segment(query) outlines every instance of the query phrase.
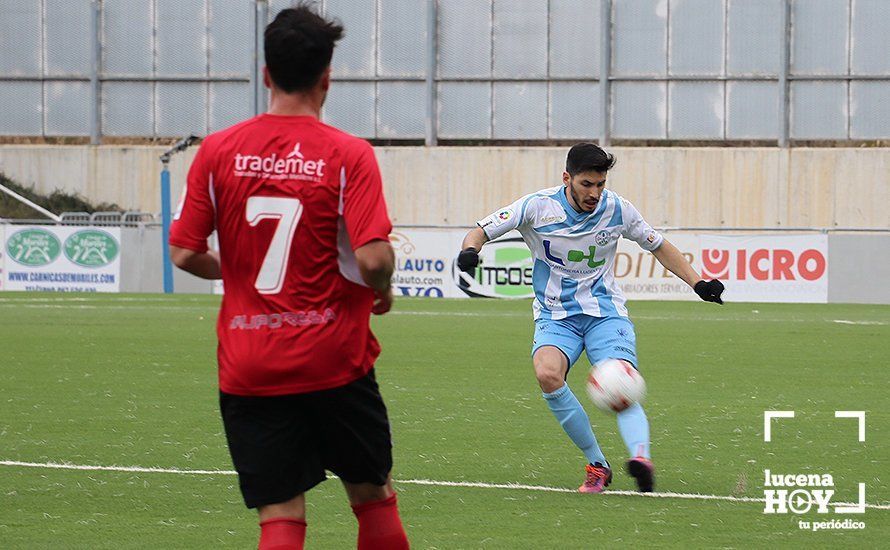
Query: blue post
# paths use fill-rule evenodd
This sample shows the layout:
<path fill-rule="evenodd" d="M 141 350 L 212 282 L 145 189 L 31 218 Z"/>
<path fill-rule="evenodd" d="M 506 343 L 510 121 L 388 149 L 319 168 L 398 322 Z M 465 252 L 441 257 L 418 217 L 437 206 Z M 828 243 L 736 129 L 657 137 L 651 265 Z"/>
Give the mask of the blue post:
<path fill-rule="evenodd" d="M 171 192 L 170 173 L 168 168 L 168 164 L 164 162 L 161 174 L 161 202 L 162 224 L 162 244 L 163 266 L 163 281 L 164 293 L 168 294 L 173 292 L 173 272 L 168 243 L 172 215 L 171 214 L 170 198 Z"/>
<path fill-rule="evenodd" d="M 164 292 L 168 294 L 174 290 L 172 265 L 169 252 L 169 234 L 172 221 L 170 197 L 171 193 L 171 187 L 169 167 L 169 162 L 172 155 L 185 150 L 199 139 L 196 135 L 190 135 L 174 143 L 173 147 L 160 156 L 163 167 L 161 174 L 161 200 L 162 234 L 163 280 Z"/>

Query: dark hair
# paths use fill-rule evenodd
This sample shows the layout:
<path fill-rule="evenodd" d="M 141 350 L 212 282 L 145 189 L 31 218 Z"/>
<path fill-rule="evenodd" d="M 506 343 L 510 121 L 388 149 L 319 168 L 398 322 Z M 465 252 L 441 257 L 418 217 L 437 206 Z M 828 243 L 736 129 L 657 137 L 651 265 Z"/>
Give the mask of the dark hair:
<path fill-rule="evenodd" d="M 343 35 L 343 27 L 335 21 L 329 21 L 320 16 L 308 5 L 301 2 L 292 8 L 282 10 L 265 29 L 264 38 L 265 62 L 272 80 L 276 86 L 285 92 L 307 91 L 316 85 L 324 71 L 329 67 L 335 44 Z"/>
<path fill-rule="evenodd" d="M 566 161 L 566 172 L 573 177 L 579 173 L 593 171 L 601 173 L 605 173 L 614 166 L 616 159 L 612 154 L 608 153 L 594 143 L 585 142 L 576 144 L 569 150 Z"/>

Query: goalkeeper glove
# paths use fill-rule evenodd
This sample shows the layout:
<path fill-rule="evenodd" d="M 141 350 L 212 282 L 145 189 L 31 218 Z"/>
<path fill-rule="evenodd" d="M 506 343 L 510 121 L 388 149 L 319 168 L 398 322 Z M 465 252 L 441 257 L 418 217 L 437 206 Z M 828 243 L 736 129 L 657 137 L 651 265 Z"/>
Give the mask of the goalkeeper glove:
<path fill-rule="evenodd" d="M 701 280 L 694 285 L 694 290 L 702 300 L 709 302 L 714 302 L 719 304 L 723 304 L 721 295 L 725 288 L 723 284 L 718 280 L 713 279 L 709 281 Z"/>
<path fill-rule="evenodd" d="M 472 275 L 473 275 L 474 269 L 479 263 L 478 251 L 472 247 L 468 247 L 460 252 L 457 259 L 457 264 L 459 269 Z"/>

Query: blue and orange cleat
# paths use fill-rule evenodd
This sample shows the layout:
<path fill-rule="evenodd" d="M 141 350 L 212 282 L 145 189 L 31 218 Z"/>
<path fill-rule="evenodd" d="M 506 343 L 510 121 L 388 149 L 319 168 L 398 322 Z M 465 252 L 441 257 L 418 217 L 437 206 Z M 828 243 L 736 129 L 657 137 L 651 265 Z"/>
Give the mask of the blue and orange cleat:
<path fill-rule="evenodd" d="M 638 456 L 627 462 L 627 470 L 630 475 L 635 478 L 638 488 L 640 492 L 653 492 L 654 488 L 654 466 L 650 460 L 644 457 Z"/>
<path fill-rule="evenodd" d="M 584 482 L 577 490 L 582 493 L 602 493 L 612 480 L 612 472 L 610 468 L 603 466 L 598 461 L 595 465 L 588 464 L 586 467 L 586 478 Z"/>

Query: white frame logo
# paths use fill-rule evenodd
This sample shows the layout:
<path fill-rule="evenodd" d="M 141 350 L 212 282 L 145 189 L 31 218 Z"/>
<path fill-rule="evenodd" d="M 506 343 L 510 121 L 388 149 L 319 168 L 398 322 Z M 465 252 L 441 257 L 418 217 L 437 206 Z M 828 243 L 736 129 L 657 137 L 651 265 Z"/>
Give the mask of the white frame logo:
<path fill-rule="evenodd" d="M 773 474 L 767 468 L 764 472 L 764 514 L 787 514 L 789 511 L 796 514 L 805 514 L 815 507 L 816 514 L 829 514 L 829 504 L 834 493 L 834 482 L 831 474 Z M 865 483 L 858 483 L 858 504 L 852 506 L 847 503 L 832 506 L 835 514 L 864 514 L 866 505 Z M 773 434 L 773 420 L 795 418 L 795 411 L 764 411 L 764 442 L 771 443 Z M 858 442 L 865 442 L 865 411 L 834 411 L 834 418 L 853 418 L 858 420 Z M 834 526 L 837 521 L 825 522 L 813 522 L 801 521 L 799 527 L 803 529 L 819 530 L 846 527 Z"/>

